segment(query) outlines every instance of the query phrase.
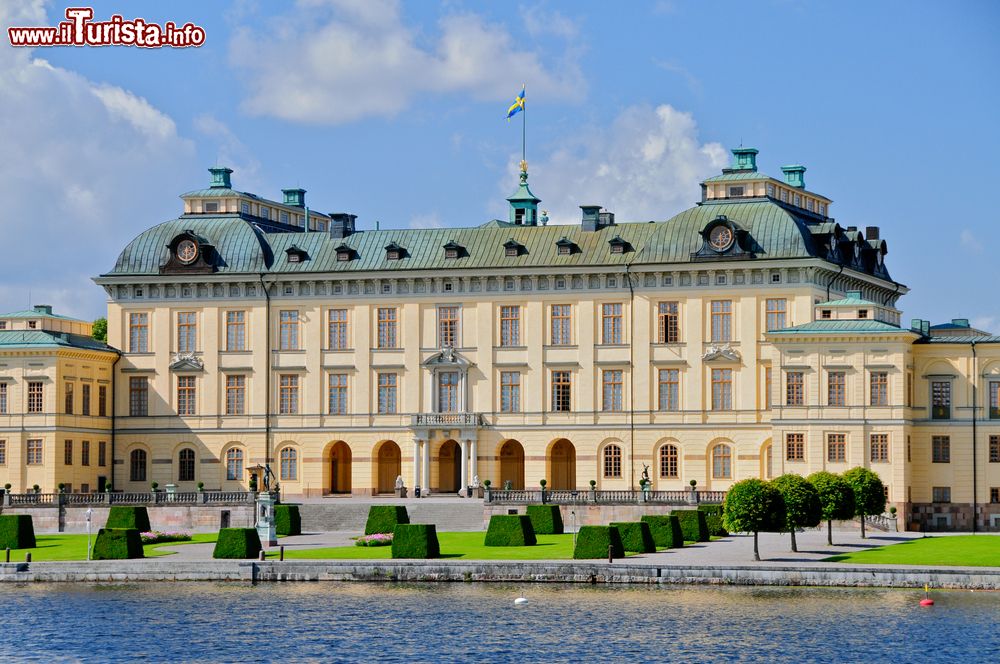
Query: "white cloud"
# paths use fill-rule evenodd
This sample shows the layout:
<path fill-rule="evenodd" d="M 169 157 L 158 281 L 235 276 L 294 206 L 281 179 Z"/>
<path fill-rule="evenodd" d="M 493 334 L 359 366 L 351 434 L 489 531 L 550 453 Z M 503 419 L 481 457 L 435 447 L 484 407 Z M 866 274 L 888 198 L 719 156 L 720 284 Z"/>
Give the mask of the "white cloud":
<path fill-rule="evenodd" d="M 209 114 L 198 115 L 194 120 L 195 129 L 212 140 L 217 144 L 216 164 L 232 168 L 238 176 L 238 180 L 234 180 L 234 184 L 240 191 L 261 191 L 264 186 L 261 176 L 261 163 L 250 148 L 244 144 L 228 125 Z"/>
<path fill-rule="evenodd" d="M 236 31 L 230 46 L 231 63 L 247 73 L 249 93 L 242 106 L 250 113 L 309 123 L 342 124 L 370 116 L 393 117 L 431 95 L 458 93 L 480 100 L 506 101 L 525 83 L 535 97 L 578 99 L 586 92 L 574 49 L 569 49 L 555 69 L 543 64 L 540 52 L 529 50 L 502 25 L 490 23 L 473 13 L 452 14 L 442 17 L 431 36 L 403 23 L 397 2 L 371 2 L 363 0 L 300 0 L 294 20 L 264 34 L 245 27 Z M 567 25 L 562 24 L 556 29 L 567 32 Z"/>
<path fill-rule="evenodd" d="M 409 227 L 414 229 L 443 228 L 444 224 L 439 214 L 433 212 L 429 213 L 416 215 L 412 217 L 409 223 Z"/>
<path fill-rule="evenodd" d="M 608 128 L 588 127 L 577 136 L 563 141 L 560 147 L 539 162 L 530 164 L 532 190 L 543 200 L 542 207 L 547 209 L 552 223 L 580 223 L 580 204 L 601 204 L 623 221 L 663 220 L 693 205 L 700 197 L 699 182 L 727 164 L 726 150 L 718 143 L 701 143 L 694 117 L 667 104 L 656 107 L 638 106 L 626 108 Z M 508 174 L 500 186 L 506 193 L 516 181 L 517 161 L 512 159 Z"/>
<path fill-rule="evenodd" d="M 1000 334 L 1000 317 L 993 315 L 984 315 L 972 319 L 971 322 L 972 327 L 974 328 L 991 332 L 995 334 Z"/>
<path fill-rule="evenodd" d="M 554 36 L 564 39 L 575 39 L 579 33 L 578 23 L 555 10 L 550 11 L 538 6 L 531 7 L 521 7 L 520 12 L 522 23 L 532 37 L 539 37 Z"/>
<path fill-rule="evenodd" d="M 0 88 L 5 96 L 0 108 L 0 134 L 3 138 L 4 159 L 0 161 L 0 198 L 6 206 L 0 221 L 0 263 L 3 267 L 0 291 L 0 311 L 24 308 L 30 290 L 32 301 L 54 304 L 61 312 L 91 319 L 103 313 L 105 295 L 89 278 L 111 268 L 118 253 L 138 232 L 179 212 L 176 194 L 190 183 L 194 154 L 193 143 L 177 136 L 175 122 L 140 96 L 121 88 L 99 83 L 35 57 L 36 51 L 0 45 Z M 0 25 L 51 25 L 39 2 L 2 3 Z"/>
<path fill-rule="evenodd" d="M 959 235 L 960 244 L 966 249 L 973 253 L 980 254 L 982 253 L 984 248 L 981 240 L 970 229 L 963 229 Z"/>

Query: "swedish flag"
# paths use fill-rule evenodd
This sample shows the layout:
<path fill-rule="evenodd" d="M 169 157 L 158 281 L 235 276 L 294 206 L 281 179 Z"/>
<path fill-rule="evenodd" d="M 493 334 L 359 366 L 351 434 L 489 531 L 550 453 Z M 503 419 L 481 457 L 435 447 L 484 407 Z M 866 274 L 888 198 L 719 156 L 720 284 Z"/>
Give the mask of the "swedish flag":
<path fill-rule="evenodd" d="M 516 98 L 513 104 L 509 108 L 506 116 L 508 120 L 519 112 L 523 111 L 525 107 L 525 90 L 523 85 L 522 90 Z"/>

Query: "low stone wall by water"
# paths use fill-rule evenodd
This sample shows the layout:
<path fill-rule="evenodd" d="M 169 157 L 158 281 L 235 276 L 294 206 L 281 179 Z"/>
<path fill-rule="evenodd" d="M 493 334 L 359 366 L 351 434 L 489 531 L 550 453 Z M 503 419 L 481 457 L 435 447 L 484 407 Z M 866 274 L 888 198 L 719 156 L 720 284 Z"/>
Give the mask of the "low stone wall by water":
<path fill-rule="evenodd" d="M 215 532 L 223 525 L 223 512 L 228 512 L 228 524 L 233 527 L 251 527 L 254 523 L 255 512 L 253 503 L 236 505 L 184 505 L 176 506 L 156 505 L 147 506 L 151 527 L 157 531 Z M 2 514 L 26 514 L 31 516 L 35 533 L 86 533 L 86 507 L 78 506 L 38 505 L 7 507 L 3 509 Z M 92 532 L 104 527 L 111 507 L 96 505 L 92 507 Z"/>

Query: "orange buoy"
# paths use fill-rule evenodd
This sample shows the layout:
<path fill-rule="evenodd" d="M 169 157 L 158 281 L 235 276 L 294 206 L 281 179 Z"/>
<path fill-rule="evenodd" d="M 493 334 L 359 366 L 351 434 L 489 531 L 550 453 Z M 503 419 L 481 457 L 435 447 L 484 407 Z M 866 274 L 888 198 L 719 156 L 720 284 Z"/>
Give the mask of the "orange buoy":
<path fill-rule="evenodd" d="M 929 598 L 925 598 L 920 600 L 920 606 L 933 606 L 935 601 Z"/>

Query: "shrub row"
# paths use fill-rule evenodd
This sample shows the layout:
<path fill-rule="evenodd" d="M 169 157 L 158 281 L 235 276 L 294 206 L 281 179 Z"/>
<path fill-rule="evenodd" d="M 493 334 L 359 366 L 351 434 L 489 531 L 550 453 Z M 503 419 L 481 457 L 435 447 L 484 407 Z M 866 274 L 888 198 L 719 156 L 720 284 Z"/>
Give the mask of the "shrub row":
<path fill-rule="evenodd" d="M 31 515 L 15 514 L 17 515 L 0 515 L 0 549 L 10 548 L 17 549 L 35 548 L 36 544 Z"/>
<path fill-rule="evenodd" d="M 679 519 L 676 515 L 671 514 L 669 515 L 645 515 L 641 517 L 641 521 L 646 522 L 649 526 L 655 545 L 660 548 L 680 548 L 684 546 L 684 538 Z"/>
<path fill-rule="evenodd" d="M 262 546 L 256 528 L 225 528 L 220 530 L 213 553 L 213 559 L 258 559 Z"/>
<path fill-rule="evenodd" d="M 527 515 L 530 519 L 535 534 L 564 534 L 564 525 L 561 515 L 560 508 L 556 505 L 527 505 Z"/>
<path fill-rule="evenodd" d="M 286 505 L 280 504 L 274 506 L 275 512 L 275 523 L 276 535 L 282 536 L 301 535 L 301 519 L 298 505 Z"/>
<path fill-rule="evenodd" d="M 705 512 L 698 510 L 674 510 L 670 513 L 678 517 L 681 528 L 685 541 L 702 542 L 709 541 L 710 537 Z"/>
<path fill-rule="evenodd" d="M 99 560 L 136 559 L 144 557 L 143 546 L 139 530 L 132 528 L 103 528 L 99 531 L 92 550 L 92 560 Z"/>
<path fill-rule="evenodd" d="M 495 515 L 491 516 L 484 542 L 485 546 L 534 546 L 537 541 L 532 519 L 527 515 Z"/>
<path fill-rule="evenodd" d="M 105 528 L 112 529 L 135 529 L 141 532 L 148 532 L 152 530 L 149 519 L 146 507 L 142 506 L 111 506 Z"/>
<path fill-rule="evenodd" d="M 608 525 L 618 529 L 624 551 L 628 552 L 651 553 L 656 551 L 656 547 L 649 524 L 643 521 L 636 522 L 613 522 Z"/>
<path fill-rule="evenodd" d="M 723 537 L 728 536 L 728 532 L 724 526 L 723 519 L 724 513 L 722 504 L 712 504 L 710 505 L 699 505 L 698 510 L 704 512 L 706 517 L 706 521 L 710 536 L 719 537 Z"/>
<path fill-rule="evenodd" d="M 582 526 L 577 535 L 573 559 L 595 559 L 608 558 L 610 548 L 612 558 L 622 558 L 625 554 L 619 530 L 615 527 L 609 526 Z"/>
<path fill-rule="evenodd" d="M 380 533 L 393 533 L 397 524 L 409 524 L 409 517 L 405 506 L 397 505 L 374 505 L 370 507 L 365 528 L 365 535 Z"/>
<path fill-rule="evenodd" d="M 440 548 L 435 525 L 431 524 L 410 524 L 400 523 L 394 528 L 391 549 L 392 559 L 427 559 L 440 557 Z"/>

